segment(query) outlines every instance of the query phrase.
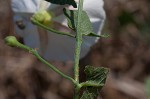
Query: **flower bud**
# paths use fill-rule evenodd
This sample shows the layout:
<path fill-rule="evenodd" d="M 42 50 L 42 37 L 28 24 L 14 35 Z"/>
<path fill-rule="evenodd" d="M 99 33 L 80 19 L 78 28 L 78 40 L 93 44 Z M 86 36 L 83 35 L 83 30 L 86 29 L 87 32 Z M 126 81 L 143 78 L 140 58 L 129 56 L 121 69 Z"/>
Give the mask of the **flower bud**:
<path fill-rule="evenodd" d="M 5 43 L 10 46 L 14 47 L 17 46 L 18 42 L 16 38 L 17 37 L 11 36 L 7 36 L 5 39 Z"/>
<path fill-rule="evenodd" d="M 52 13 L 45 10 L 40 10 L 32 16 L 32 20 L 33 19 L 44 25 L 49 26 L 51 24 L 52 20 Z"/>

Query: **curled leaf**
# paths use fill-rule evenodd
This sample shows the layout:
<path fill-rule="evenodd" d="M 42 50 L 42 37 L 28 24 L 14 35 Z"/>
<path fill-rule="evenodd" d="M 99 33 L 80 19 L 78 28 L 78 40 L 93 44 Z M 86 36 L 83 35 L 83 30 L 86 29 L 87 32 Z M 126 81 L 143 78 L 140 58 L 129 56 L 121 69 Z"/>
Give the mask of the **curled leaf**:
<path fill-rule="evenodd" d="M 81 82 L 82 87 L 86 88 L 85 89 L 83 94 L 80 99 L 95 99 L 98 95 L 98 90 L 99 90 L 104 86 L 108 72 L 108 69 L 106 68 L 101 67 L 95 68 L 92 66 L 86 66 L 85 71 L 85 73 L 87 77 L 87 81 L 82 83 Z"/>
<path fill-rule="evenodd" d="M 75 8 L 77 8 L 77 5 L 75 1 L 73 0 L 44 0 L 50 2 L 54 4 L 64 5 L 67 4 L 71 5 Z"/>

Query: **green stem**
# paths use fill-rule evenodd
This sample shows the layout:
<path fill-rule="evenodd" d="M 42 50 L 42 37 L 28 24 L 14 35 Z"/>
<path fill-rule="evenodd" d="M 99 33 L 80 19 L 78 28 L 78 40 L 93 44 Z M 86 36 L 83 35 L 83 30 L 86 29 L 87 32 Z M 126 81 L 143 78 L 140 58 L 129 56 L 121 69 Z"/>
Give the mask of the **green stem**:
<path fill-rule="evenodd" d="M 36 50 L 30 49 L 29 52 L 30 52 L 35 56 L 43 63 L 49 66 L 50 68 L 61 76 L 71 81 L 75 84 L 75 83 L 74 79 L 70 77 L 67 75 L 66 75 L 59 70 L 55 67 L 49 63 L 40 56 Z"/>
<path fill-rule="evenodd" d="M 61 76 L 73 82 L 73 84 L 75 84 L 75 80 L 67 75 L 63 73 L 54 66 L 52 65 L 41 57 L 36 50 L 29 48 L 26 49 L 35 56 L 43 63 L 49 66 L 50 68 Z M 25 45 L 22 46 L 21 44 L 20 47 L 23 48 L 24 46 Z"/>
<path fill-rule="evenodd" d="M 83 0 L 79 0 L 78 14 L 77 24 L 76 28 L 77 27 L 76 43 L 75 56 L 75 62 L 74 69 L 75 81 L 79 82 L 79 63 L 80 55 L 82 40 L 82 34 L 80 32 L 80 28 L 81 24 L 80 26 L 81 22 L 81 18 L 80 20 L 81 16 L 83 7 Z"/>
<path fill-rule="evenodd" d="M 79 96 L 80 92 L 79 94 L 80 89 L 76 88 L 75 87 L 75 92 L 74 96 L 75 94 L 74 99 L 79 99 Z"/>
<path fill-rule="evenodd" d="M 31 20 L 33 24 L 34 24 L 42 28 L 57 34 L 65 35 L 71 37 L 75 38 L 75 35 L 70 34 L 70 33 L 58 31 L 54 29 L 48 27 L 40 23 L 32 18 Z"/>
<path fill-rule="evenodd" d="M 92 82 L 94 83 L 90 82 L 84 82 L 79 85 L 82 87 L 91 87 L 89 86 L 96 87 L 101 87 L 105 85 L 103 84 L 99 84 Z"/>
<path fill-rule="evenodd" d="M 79 99 L 80 91 L 80 90 L 82 86 L 78 83 L 78 84 L 75 85 L 75 90 L 74 99 Z"/>
<path fill-rule="evenodd" d="M 40 56 L 37 52 L 38 51 L 31 51 L 33 54 L 34 55 L 42 62 L 50 67 L 50 68 L 61 76 L 73 82 L 74 85 L 75 83 L 74 79 L 63 73 L 55 67 L 49 63 L 41 57 Z"/>
<path fill-rule="evenodd" d="M 76 31 L 77 31 L 76 39 L 76 43 L 75 56 L 74 72 L 74 77 L 75 81 L 79 84 L 79 64 L 80 54 L 82 42 L 82 33 L 80 33 L 81 20 L 81 16 L 83 8 L 83 0 L 79 0 L 78 13 L 77 24 L 76 28 L 77 27 Z M 79 94 L 80 88 L 77 86 L 75 86 L 75 94 L 74 99 L 79 99 Z"/>
<path fill-rule="evenodd" d="M 29 47 L 25 45 L 24 45 L 17 41 L 17 39 L 13 36 L 9 36 L 5 38 L 5 43 L 10 46 L 15 47 L 21 48 L 27 51 L 28 51 L 38 58 L 41 62 L 49 66 L 50 68 L 61 76 L 69 80 L 75 85 L 77 85 L 77 83 L 74 79 L 69 76 L 65 74 L 59 70 L 54 66 L 52 65 L 41 57 L 36 50 Z"/>

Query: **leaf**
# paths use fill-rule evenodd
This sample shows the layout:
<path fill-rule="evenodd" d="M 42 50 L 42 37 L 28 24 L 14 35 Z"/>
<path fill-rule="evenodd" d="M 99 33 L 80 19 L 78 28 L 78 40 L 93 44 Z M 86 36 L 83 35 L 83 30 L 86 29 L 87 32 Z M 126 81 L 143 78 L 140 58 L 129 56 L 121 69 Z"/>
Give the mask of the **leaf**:
<path fill-rule="evenodd" d="M 104 36 L 95 34 L 93 30 L 93 28 L 89 18 L 86 12 L 84 11 L 83 10 L 81 16 L 80 20 L 82 20 L 81 23 L 81 25 L 78 31 L 84 35 L 87 36 L 101 37 L 105 37 Z M 78 15 L 78 11 L 76 10 L 68 10 L 64 8 L 63 11 L 64 11 L 64 15 L 66 16 L 68 23 L 69 28 L 73 29 L 72 30 L 76 31 L 77 24 L 76 26 L 78 16 L 76 15 Z"/>
<path fill-rule="evenodd" d="M 89 33 L 89 34 L 85 36 L 88 36 L 99 37 L 103 37 L 106 38 L 111 36 L 108 34 L 104 34 L 98 35 L 94 33 Z"/>
<path fill-rule="evenodd" d="M 64 8 L 63 11 L 65 16 L 66 16 L 68 23 L 69 28 L 70 28 L 75 31 L 76 31 L 76 25 L 77 15 L 77 11 L 69 10 L 68 10 Z"/>
<path fill-rule="evenodd" d="M 104 86 L 108 72 L 108 69 L 106 68 L 101 67 L 95 68 L 91 66 L 86 66 L 85 71 L 87 77 L 87 81 L 82 83 L 81 82 L 82 87 L 85 87 L 85 90 L 80 99 L 95 99 L 98 95 L 98 91 Z"/>
<path fill-rule="evenodd" d="M 90 81 L 100 84 L 105 84 L 106 76 L 107 78 L 108 69 L 107 68 L 99 67 L 95 68 L 92 66 L 87 66 L 85 67 L 85 71 L 87 78 L 87 80 Z"/>
<path fill-rule="evenodd" d="M 95 94 L 94 94 L 90 92 L 88 91 L 90 90 L 85 90 L 81 98 L 79 99 L 93 99 L 94 96 L 95 98 Z"/>
<path fill-rule="evenodd" d="M 73 0 L 44 0 L 49 2 L 50 2 L 50 3 L 62 5 L 68 4 L 74 6 L 72 7 L 77 8 L 77 5 L 75 1 Z"/>

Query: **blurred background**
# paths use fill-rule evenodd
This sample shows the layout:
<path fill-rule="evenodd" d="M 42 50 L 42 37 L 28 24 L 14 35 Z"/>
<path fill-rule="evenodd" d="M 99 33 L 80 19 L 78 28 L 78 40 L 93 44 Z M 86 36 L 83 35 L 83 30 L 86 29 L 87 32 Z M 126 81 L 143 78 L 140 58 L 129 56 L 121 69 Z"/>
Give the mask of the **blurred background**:
<path fill-rule="evenodd" d="M 103 38 L 99 39 L 99 42 L 94 45 L 89 53 L 85 58 L 81 60 L 81 65 L 84 66 L 88 64 L 92 65 L 96 67 L 101 66 L 109 68 L 110 72 L 106 82 L 106 84 L 100 93 L 99 99 L 149 99 L 148 90 L 150 90 L 150 82 L 148 79 L 150 75 L 150 12 L 150 0 L 105 0 L 105 7 L 107 18 L 103 33 L 109 33 L 111 37 L 107 38 Z M 29 53 L 17 48 L 11 48 L 4 44 L 4 38 L 9 35 L 15 35 L 12 22 L 12 14 L 10 6 L 10 0 L 0 0 L 0 63 L 0 99 L 72 99 L 73 93 L 73 87 L 70 82 L 62 78 L 58 75 L 52 71 L 46 66 L 41 63 L 33 56 Z M 72 67 L 72 62 L 69 61 L 64 63 L 54 61 L 50 63 L 52 63 L 64 72 L 64 73 L 72 75 L 73 70 Z"/>

